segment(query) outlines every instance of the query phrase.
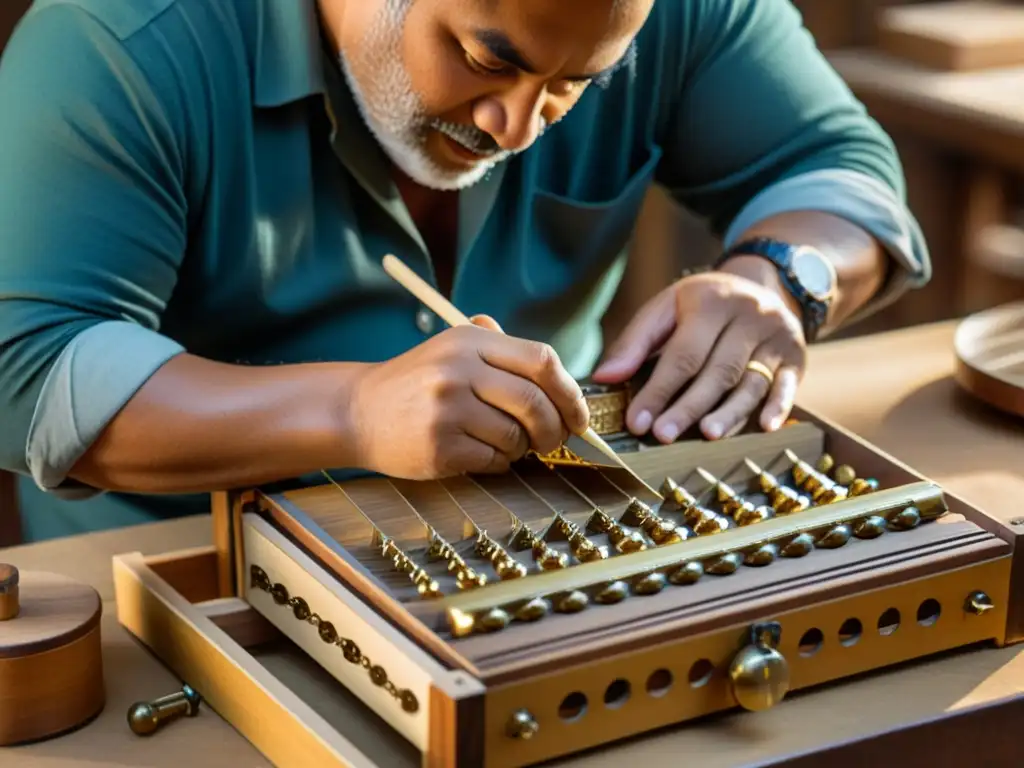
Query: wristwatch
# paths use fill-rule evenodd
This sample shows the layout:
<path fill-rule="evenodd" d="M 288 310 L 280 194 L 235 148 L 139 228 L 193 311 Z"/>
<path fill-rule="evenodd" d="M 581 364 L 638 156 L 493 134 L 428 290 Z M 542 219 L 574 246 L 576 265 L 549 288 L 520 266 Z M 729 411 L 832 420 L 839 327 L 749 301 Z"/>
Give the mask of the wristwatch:
<path fill-rule="evenodd" d="M 802 321 L 806 340 L 809 344 L 816 339 L 822 326 L 826 323 L 837 290 L 837 275 L 833 264 L 818 250 L 810 246 L 796 245 L 768 238 L 753 238 L 736 244 L 720 257 L 718 265 L 730 258 L 740 255 L 753 255 L 761 257 L 774 264 L 779 273 L 782 284 L 798 303 L 802 311 Z"/>

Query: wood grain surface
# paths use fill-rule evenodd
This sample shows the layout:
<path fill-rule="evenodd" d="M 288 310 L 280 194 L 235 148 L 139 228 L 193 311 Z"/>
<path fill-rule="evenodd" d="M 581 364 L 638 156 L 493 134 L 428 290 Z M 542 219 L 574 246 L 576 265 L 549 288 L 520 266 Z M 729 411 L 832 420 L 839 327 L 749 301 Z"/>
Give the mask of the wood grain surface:
<path fill-rule="evenodd" d="M 1024 417 L 1024 301 L 983 311 L 966 319 L 959 325 L 955 339 L 955 349 L 957 357 L 956 379 L 965 390 L 982 401 L 1013 415 Z"/>

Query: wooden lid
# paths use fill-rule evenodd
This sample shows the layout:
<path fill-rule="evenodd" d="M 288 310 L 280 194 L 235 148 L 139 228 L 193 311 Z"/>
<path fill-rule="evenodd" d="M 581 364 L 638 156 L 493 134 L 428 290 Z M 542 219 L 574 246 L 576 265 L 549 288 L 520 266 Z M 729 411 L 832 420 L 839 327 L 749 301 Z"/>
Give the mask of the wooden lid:
<path fill-rule="evenodd" d="M 962 321 L 957 330 L 954 343 L 957 358 L 956 379 L 960 386 L 982 401 L 1009 413 L 1024 416 L 1024 301 L 981 312 Z"/>
<path fill-rule="evenodd" d="M 100 620 L 102 604 L 98 594 L 93 588 L 61 575 L 43 572 L 27 571 L 20 572 L 12 566 L 0 565 L 0 586 L 6 584 L 7 589 L 18 586 L 20 609 L 16 617 L 0 624 L 0 659 L 17 658 L 62 647 L 80 638 L 93 629 Z"/>

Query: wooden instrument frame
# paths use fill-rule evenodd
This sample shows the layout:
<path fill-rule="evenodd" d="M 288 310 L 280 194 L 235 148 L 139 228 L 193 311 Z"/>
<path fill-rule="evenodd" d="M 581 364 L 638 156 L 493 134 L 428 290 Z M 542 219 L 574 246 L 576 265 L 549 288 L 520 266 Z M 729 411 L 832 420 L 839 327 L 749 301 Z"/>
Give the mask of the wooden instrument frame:
<path fill-rule="evenodd" d="M 944 490 L 947 509 L 995 537 L 945 555 L 937 549 L 883 563 L 865 580 L 848 574 L 849 590 L 839 598 L 805 578 L 746 600 L 746 613 L 726 610 L 693 612 L 624 639 L 607 639 L 604 648 L 617 647 L 613 655 L 593 653 L 573 670 L 554 670 L 545 658 L 514 659 L 483 672 L 457 653 L 458 644 L 430 643 L 385 612 L 374 597 L 339 579 L 325 554 L 293 538 L 294 531 L 279 528 L 255 491 L 213 496 L 214 546 L 149 558 L 130 553 L 114 559 L 118 619 L 278 767 L 371 765 L 373 761 L 257 661 L 248 649 L 283 634 L 301 647 L 419 750 L 422 765 L 440 768 L 521 766 L 554 756 L 536 740 L 507 741 L 503 756 L 492 746 L 503 737 L 509 711 L 557 696 L 551 681 L 572 678 L 583 689 L 591 678 L 635 677 L 635 671 L 655 669 L 659 658 L 708 657 L 716 667 L 728 662 L 721 649 L 735 649 L 744 627 L 767 616 L 784 623 L 800 622 L 802 613 L 831 628 L 864 606 L 864 617 L 889 604 L 916 605 L 926 595 L 958 596 L 967 586 L 984 582 L 996 609 L 976 618 L 990 623 L 984 637 L 998 645 L 1024 640 L 1024 601 L 1021 596 L 1024 567 L 1017 527 L 1006 525 Z M 670 693 L 658 701 L 634 682 L 629 719 L 617 715 L 591 697 L 587 729 L 558 727 L 559 754 L 574 753 L 617 738 L 736 706 L 722 687 L 709 686 L 695 705 L 684 677 L 676 686 L 690 701 Z M 357 643 L 372 664 L 380 662 L 395 685 L 415 691 L 417 712 L 404 714 L 394 698 L 368 682 L 367 667 L 345 663 L 338 648 L 299 640 L 301 632 L 315 632 L 265 591 L 251 589 L 250 560 L 276 550 L 287 557 L 276 559 L 271 580 L 278 578 Z M 835 661 L 825 653 L 817 672 L 794 665 L 793 687 L 802 688 L 971 643 L 973 635 L 963 620 L 947 623 L 943 633 L 925 634 L 906 613 L 901 645 L 880 651 L 869 641 L 857 660 Z M 799 407 L 793 417 L 823 430 L 828 452 L 881 480 L 882 487 L 929 482 L 913 470 L 831 422 Z M 779 646 L 787 658 L 798 658 L 797 632 Z M 731 588 L 724 583 L 701 586 L 722 595 Z M 958 606 L 948 599 L 943 604 L 952 615 Z"/>

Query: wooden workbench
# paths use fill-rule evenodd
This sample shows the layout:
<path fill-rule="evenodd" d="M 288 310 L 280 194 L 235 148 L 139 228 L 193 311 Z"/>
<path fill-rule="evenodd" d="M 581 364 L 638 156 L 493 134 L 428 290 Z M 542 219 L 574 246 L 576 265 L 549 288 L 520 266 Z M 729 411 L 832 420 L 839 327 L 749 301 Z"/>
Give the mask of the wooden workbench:
<path fill-rule="evenodd" d="M 888 765 L 915 766 L 1000 766 L 1024 764 L 1024 743 L 1016 733 L 1024 717 L 1024 646 L 961 652 L 787 698 L 778 708 L 758 714 L 738 713 L 670 730 L 556 764 L 568 768 L 619 768 L 625 764 L 675 767 L 681 760 L 709 768 L 743 765 L 840 766 Z M 822 345 L 815 349 L 801 400 L 806 406 L 850 428 L 982 508 L 1008 519 L 1019 514 L 1019 499 L 1024 498 L 1024 423 L 1007 420 L 960 396 L 951 381 L 953 325 L 943 324 Z M 0 766 L 14 768 L 92 768 L 100 765 L 145 768 L 244 768 L 268 765 L 262 757 L 215 714 L 205 709 L 196 719 L 178 721 L 147 740 L 132 735 L 124 717 L 130 703 L 172 692 L 179 683 L 115 623 L 110 559 L 117 552 L 157 553 L 210 543 L 211 531 L 207 518 L 195 518 L 8 549 L 0 557 L 24 569 L 55 569 L 97 586 L 106 604 L 103 628 L 108 704 L 101 717 L 81 730 L 56 740 L 0 752 Z M 407 753 L 361 721 L 333 681 L 324 677 L 302 693 L 352 740 L 379 754 L 381 768 L 410 766 Z M 952 711 L 962 716 L 933 726 L 919 724 Z M 826 756 L 809 754 L 839 742 L 852 742 Z M 279 660 L 284 666 L 302 661 Z"/>

